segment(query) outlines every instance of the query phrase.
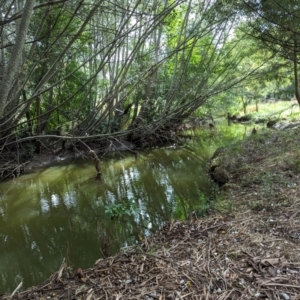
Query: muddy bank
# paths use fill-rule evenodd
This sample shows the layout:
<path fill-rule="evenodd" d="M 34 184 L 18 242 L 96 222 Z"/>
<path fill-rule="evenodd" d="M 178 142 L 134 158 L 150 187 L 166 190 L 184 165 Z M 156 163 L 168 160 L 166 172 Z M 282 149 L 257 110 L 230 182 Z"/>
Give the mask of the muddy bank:
<path fill-rule="evenodd" d="M 126 151 L 130 152 L 135 157 L 137 153 L 135 145 L 126 141 L 114 141 L 104 146 L 100 147 L 97 143 L 91 143 L 85 146 L 80 145 L 76 147 L 67 144 L 62 147 L 58 147 L 52 150 L 48 149 L 44 149 L 40 154 L 34 154 L 27 159 L 23 159 L 18 163 L 15 158 L 8 159 L 8 154 L 4 152 L 2 159 L 0 157 L 0 181 L 14 178 L 26 173 L 39 169 L 43 169 L 52 166 L 74 162 L 78 160 L 86 159 L 91 161 L 93 165 L 93 161 L 90 155 L 90 149 L 96 152 L 99 157 L 109 154 Z M 18 154 L 14 154 L 15 157 Z"/>
<path fill-rule="evenodd" d="M 123 137 L 119 138 L 111 136 L 111 139 L 87 141 L 86 142 L 68 137 L 62 137 L 57 141 L 51 140 L 60 136 L 43 136 L 43 142 L 39 139 L 30 140 L 22 144 L 15 145 L 10 148 L 0 148 L 0 177 L 0 181 L 3 180 L 20 176 L 25 172 L 37 169 L 50 167 L 55 165 L 69 163 L 79 159 L 83 159 L 90 158 L 90 150 L 94 151 L 99 157 L 112 153 L 122 152 L 126 151 L 131 153 L 136 158 L 140 149 L 162 147 L 167 145 L 182 144 L 187 140 L 191 139 L 191 135 L 185 135 L 184 130 L 191 129 L 202 128 L 210 130 L 215 127 L 213 117 L 203 119 L 195 118 L 190 118 L 178 128 L 173 130 L 169 129 L 161 132 L 162 136 L 153 134 L 146 138 L 143 138 L 142 135 L 135 135 L 135 141 L 130 141 Z"/>

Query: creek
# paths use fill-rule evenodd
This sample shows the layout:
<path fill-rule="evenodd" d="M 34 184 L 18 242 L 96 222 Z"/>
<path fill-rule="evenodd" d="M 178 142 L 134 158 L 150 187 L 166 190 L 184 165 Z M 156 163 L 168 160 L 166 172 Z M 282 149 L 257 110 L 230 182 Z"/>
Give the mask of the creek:
<path fill-rule="evenodd" d="M 228 126 L 220 126 L 211 130 L 200 130 L 189 133 L 195 136 L 182 146 L 173 146 L 159 149 L 141 150 L 137 159 L 130 153 L 117 153 L 106 155 L 101 158 L 102 178 L 101 182 L 94 182 L 91 178 L 96 175 L 92 160 L 87 159 L 71 164 L 55 166 L 23 175 L 17 179 L 0 183 L 0 294 L 11 292 L 23 281 L 23 288 L 40 284 L 60 268 L 63 258 L 73 269 L 91 267 L 97 259 L 115 254 L 121 248 L 136 244 L 142 239 L 156 231 L 168 220 L 185 220 L 195 211 L 200 217 L 205 214 L 216 194 L 216 187 L 207 174 L 207 165 L 212 154 L 217 148 L 242 138 L 246 134 L 250 134 L 252 128 L 240 125 Z"/>

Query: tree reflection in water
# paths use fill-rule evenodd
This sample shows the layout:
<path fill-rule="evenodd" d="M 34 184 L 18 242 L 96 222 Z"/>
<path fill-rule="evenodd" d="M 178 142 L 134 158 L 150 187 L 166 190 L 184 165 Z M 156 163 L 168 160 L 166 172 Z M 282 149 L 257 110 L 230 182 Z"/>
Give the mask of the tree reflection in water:
<path fill-rule="evenodd" d="M 116 154 L 102 161 L 102 180 L 98 183 L 90 179 L 94 176 L 94 166 L 87 160 L 80 163 L 53 167 L 31 174 L 24 175 L 13 181 L 1 183 L 0 188 L 1 197 L 0 202 L 0 293 L 11 292 L 22 280 L 24 287 L 39 284 L 57 270 L 65 257 L 69 265 L 75 268 L 79 267 L 84 268 L 90 267 L 99 257 L 113 255 L 122 247 L 137 243 L 141 238 L 154 232 L 167 221 L 174 219 L 185 219 L 194 211 L 205 212 L 210 197 L 215 187 L 207 175 L 206 164 L 213 151 L 208 148 L 204 151 L 199 140 L 193 139 L 187 146 L 177 149 L 159 149 L 140 151 L 137 161 L 131 153 Z M 117 204 L 125 205 L 122 213 L 112 218 L 107 209 Z M 136 208 L 125 211 L 129 204 Z"/>

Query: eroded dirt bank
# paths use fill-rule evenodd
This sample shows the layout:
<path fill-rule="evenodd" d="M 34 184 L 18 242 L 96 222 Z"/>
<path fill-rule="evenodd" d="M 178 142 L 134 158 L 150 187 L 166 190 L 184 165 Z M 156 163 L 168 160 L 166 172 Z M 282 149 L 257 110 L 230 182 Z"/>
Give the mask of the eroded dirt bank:
<path fill-rule="evenodd" d="M 63 263 L 60 270 L 39 286 L 32 287 L 25 291 L 16 291 L 12 295 L 2 296 L 3 299 L 222 299 L 300 299 L 300 268 L 299 261 L 300 239 L 300 187 L 299 183 L 300 169 L 300 152 L 298 148 L 300 141 L 300 132 L 297 128 L 283 131 L 269 131 L 265 133 L 259 133 L 242 142 L 217 151 L 211 163 L 216 168 L 224 170 L 229 177 L 229 182 L 222 186 L 215 204 L 215 209 L 204 219 L 193 218 L 185 222 L 174 221 L 165 225 L 159 232 L 149 238 L 145 238 L 138 246 L 123 249 L 115 256 L 99 260 L 90 269 L 82 270 L 75 266 L 72 270 Z"/>
<path fill-rule="evenodd" d="M 133 144 L 126 141 L 114 141 L 102 147 L 94 143 L 87 144 L 83 147 L 74 147 L 68 143 L 66 147 L 58 147 L 53 150 L 46 148 L 39 154 L 30 154 L 29 157 L 23 158 L 25 157 L 20 158 L 18 163 L 16 156 L 18 154 L 8 151 L 4 152 L 0 157 L 0 181 L 9 180 L 20 176 L 24 173 L 28 173 L 40 169 L 44 169 L 56 165 L 65 164 L 84 159 L 91 161 L 92 165 L 94 160 L 91 155 L 91 151 L 97 154 L 100 158 L 108 154 L 119 153 L 126 151 L 131 153 L 135 157 L 138 153 Z"/>

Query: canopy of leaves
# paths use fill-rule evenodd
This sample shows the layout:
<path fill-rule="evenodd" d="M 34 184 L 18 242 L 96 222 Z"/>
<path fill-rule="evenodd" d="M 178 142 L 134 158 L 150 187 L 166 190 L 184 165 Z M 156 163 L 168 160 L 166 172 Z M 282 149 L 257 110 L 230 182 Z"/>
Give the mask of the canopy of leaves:
<path fill-rule="evenodd" d="M 290 37 L 294 36 L 293 47 L 297 47 L 297 25 L 298 11 L 295 3 L 286 1 L 282 4 L 273 0 L 275 6 L 269 5 L 269 1 L 249 1 L 242 6 L 235 3 L 208 0 L 122 1 L 56 1 L 47 3 L 39 2 L 25 10 L 31 1 L 17 2 L 7 0 L 2 2 L 1 12 L 5 17 L 1 23 L 0 62 L 1 73 L 0 84 L 7 92 L 0 95 L 0 145 L 10 145 L 19 142 L 32 140 L 34 135 L 44 138 L 54 130 L 60 130 L 59 134 L 85 139 L 98 137 L 103 140 L 124 138 L 140 146 L 151 146 L 146 142 L 152 139 L 163 141 L 170 139 L 172 130 L 176 130 L 187 117 L 204 104 L 219 95 L 234 91 L 256 93 L 265 87 L 254 82 L 269 73 L 268 78 L 277 81 L 274 75 L 285 62 L 270 63 L 273 48 L 282 49 Z M 245 33 L 245 28 L 251 24 L 250 36 L 260 37 L 270 50 L 261 51 L 260 45 Z M 20 40 L 21 25 L 27 20 L 26 39 Z M 14 63 L 17 67 L 9 71 L 8 67 L 15 57 L 19 57 Z"/>

